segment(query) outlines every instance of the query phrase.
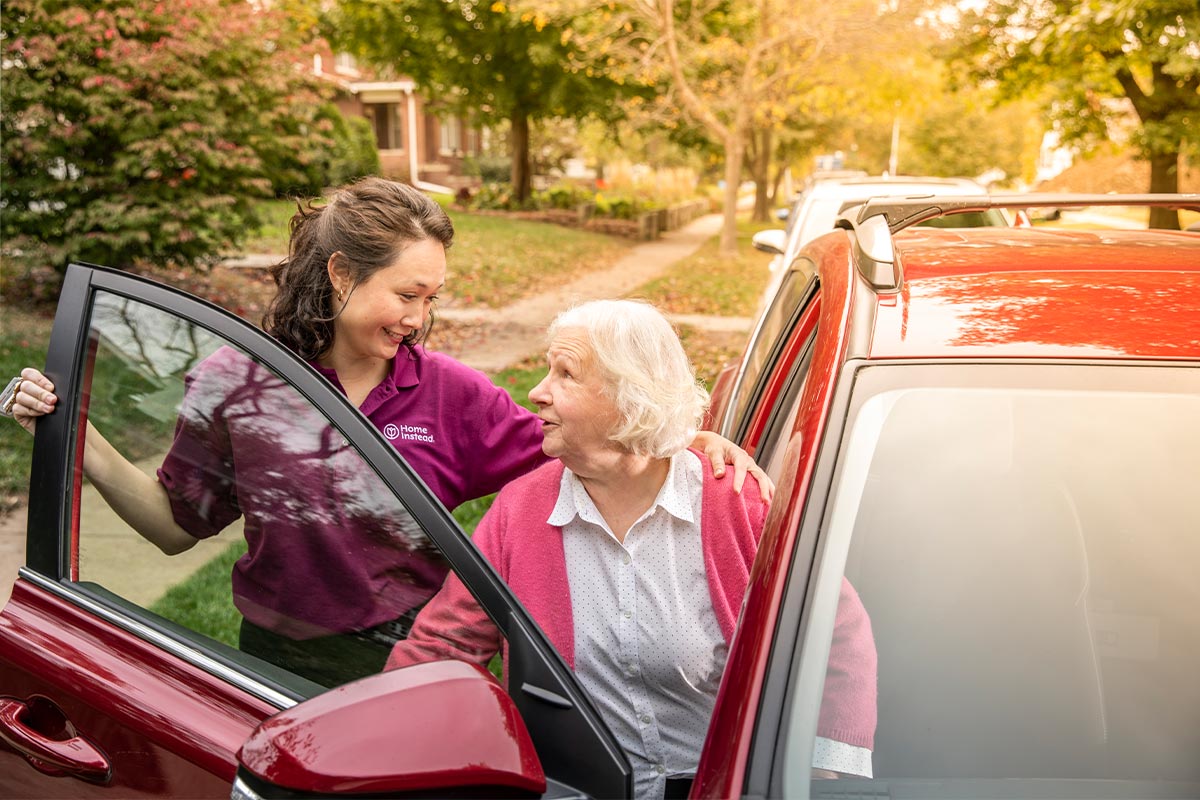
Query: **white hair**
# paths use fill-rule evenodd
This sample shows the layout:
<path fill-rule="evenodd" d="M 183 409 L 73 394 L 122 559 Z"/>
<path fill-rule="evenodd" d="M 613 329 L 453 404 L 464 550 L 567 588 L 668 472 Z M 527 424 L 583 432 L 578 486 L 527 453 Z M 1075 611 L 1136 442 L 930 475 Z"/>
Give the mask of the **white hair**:
<path fill-rule="evenodd" d="M 566 329 L 582 329 L 586 334 L 596 364 L 605 383 L 607 396 L 616 406 L 620 419 L 609 438 L 630 452 L 657 458 L 669 457 L 681 451 L 694 439 L 709 401 L 708 393 L 700 383 L 673 327 L 661 312 L 648 302 L 631 300 L 595 300 L 573 307 L 559 314 L 549 327 L 550 339 Z"/>

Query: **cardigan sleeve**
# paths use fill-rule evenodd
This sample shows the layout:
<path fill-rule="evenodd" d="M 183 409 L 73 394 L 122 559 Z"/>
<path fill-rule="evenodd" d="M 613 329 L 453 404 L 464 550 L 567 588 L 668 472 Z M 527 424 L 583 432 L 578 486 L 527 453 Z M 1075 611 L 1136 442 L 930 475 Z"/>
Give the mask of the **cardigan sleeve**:
<path fill-rule="evenodd" d="M 755 477 L 748 475 L 740 494 L 734 493 L 730 479 L 717 480 L 712 474 L 711 466 L 702 454 L 697 453 L 703 466 L 703 495 L 701 517 L 701 530 L 706 572 L 713 609 L 726 641 L 731 641 L 748 585 L 750 573 L 757 551 L 768 509 L 767 503 L 762 500 Z"/>
<path fill-rule="evenodd" d="M 877 653 L 869 617 L 857 593 L 849 581 L 843 577 L 818 722 L 818 736 L 873 750 L 877 718 Z"/>
<path fill-rule="evenodd" d="M 503 638 L 499 630 L 456 574 L 451 571 L 442 587 L 417 616 L 407 639 L 397 642 L 387 660 L 385 669 L 393 669 L 435 660 L 458 660 L 485 665 L 502 648 Z M 474 542 L 493 564 L 497 563 L 491 548 L 501 525 L 497 520 L 501 515 L 490 510 L 483 518 L 474 536 Z"/>

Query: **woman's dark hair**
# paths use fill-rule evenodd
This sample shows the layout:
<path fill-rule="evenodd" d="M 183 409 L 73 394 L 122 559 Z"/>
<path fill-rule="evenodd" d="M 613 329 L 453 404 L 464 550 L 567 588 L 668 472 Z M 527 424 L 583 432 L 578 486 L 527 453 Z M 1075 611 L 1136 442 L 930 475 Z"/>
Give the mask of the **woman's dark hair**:
<path fill-rule="evenodd" d="M 328 274 L 327 264 L 334 253 L 340 253 L 339 261 L 350 269 L 351 292 L 376 272 L 395 263 L 407 246 L 429 238 L 449 248 L 454 234 L 452 223 L 442 208 L 425 194 L 405 184 L 371 176 L 333 191 L 323 205 L 297 202 L 298 210 L 290 222 L 289 256 L 270 269 L 278 291 L 265 313 L 263 326 L 266 331 L 305 359 L 315 359 L 332 346 L 336 313 L 333 301 L 334 290 Z M 411 346 L 423 341 L 433 326 L 432 312 L 425 327 L 407 336 L 404 343 Z"/>

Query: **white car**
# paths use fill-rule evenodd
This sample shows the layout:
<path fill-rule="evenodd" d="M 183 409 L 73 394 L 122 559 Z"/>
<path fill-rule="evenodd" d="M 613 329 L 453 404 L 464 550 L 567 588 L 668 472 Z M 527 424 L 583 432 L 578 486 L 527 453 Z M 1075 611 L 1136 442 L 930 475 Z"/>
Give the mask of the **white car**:
<path fill-rule="evenodd" d="M 852 177 L 811 182 L 797 198 L 788 216 L 786 229 L 777 228 L 760 231 L 752 239 L 755 249 L 774 255 L 769 265 L 773 277 L 763 300 L 769 301 L 781 276 L 804 244 L 822 234 L 832 230 L 844 207 L 860 204 L 874 197 L 945 196 L 975 196 L 987 194 L 987 189 L 975 181 L 962 178 L 906 177 Z M 924 223 L 945 227 L 1008 227 L 1010 221 L 998 208 L 980 212 L 970 212 L 939 217 Z"/>

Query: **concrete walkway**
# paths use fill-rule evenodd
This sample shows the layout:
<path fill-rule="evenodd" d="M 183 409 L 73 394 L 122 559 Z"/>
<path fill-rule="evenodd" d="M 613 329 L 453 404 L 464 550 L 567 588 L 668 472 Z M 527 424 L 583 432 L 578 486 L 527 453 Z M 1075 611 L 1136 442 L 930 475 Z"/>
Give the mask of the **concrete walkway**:
<path fill-rule="evenodd" d="M 546 328 L 557 312 L 584 300 L 621 297 L 666 272 L 676 262 L 691 255 L 720 230 L 721 216 L 716 214 L 698 218 L 681 229 L 666 234 L 657 241 L 640 244 L 608 269 L 592 272 L 560 288 L 525 299 L 502 309 L 467 309 L 443 308 L 438 312 L 445 320 L 475 323 L 456 358 L 474 367 L 489 372 L 504 369 L 544 350 Z M 26 511 L 24 507 L 0 518 L 0 608 L 7 602 L 19 566 L 24 563 Z M 694 315 L 674 316 L 675 323 L 718 332 L 748 332 L 752 324 L 751 318 L 729 318 Z M 181 580 L 197 566 L 196 559 L 176 557 L 153 560 L 160 568 L 153 576 L 159 587 L 171 586 Z M 233 267 L 264 268 L 279 260 L 279 255 L 250 256 L 226 264 Z M 125 543 L 118 550 L 134 545 L 125 534 L 114 534 L 114 541 Z M 161 590 L 145 587 L 142 599 L 157 597 Z M 114 529 L 124 525 L 114 518 Z M 222 534 L 222 544 L 233 540 Z"/>
<path fill-rule="evenodd" d="M 468 365 L 487 372 L 499 371 L 544 350 L 546 329 L 557 313 L 574 304 L 591 299 L 620 298 L 663 274 L 677 262 L 689 256 L 720 231 L 722 216 L 713 214 L 698 218 L 679 230 L 667 233 L 659 240 L 638 245 L 609 268 L 589 273 L 557 289 L 519 301 L 502 309 L 458 309 L 443 306 L 438 313 L 443 320 L 481 323 L 479 331 L 469 335 L 462 351 L 455 356 Z M 741 317 L 730 318 L 695 315 L 681 315 L 673 319 L 679 324 L 726 332 L 749 331 L 753 320 Z"/>

